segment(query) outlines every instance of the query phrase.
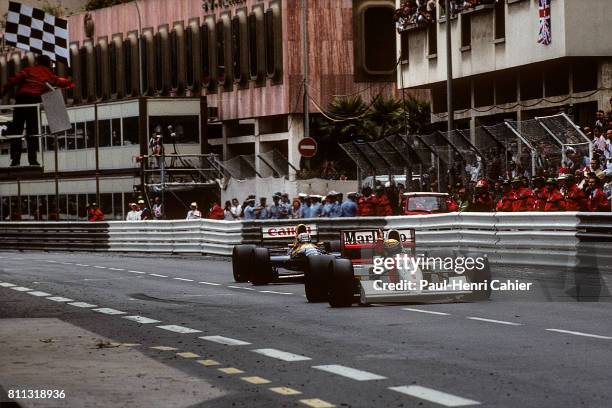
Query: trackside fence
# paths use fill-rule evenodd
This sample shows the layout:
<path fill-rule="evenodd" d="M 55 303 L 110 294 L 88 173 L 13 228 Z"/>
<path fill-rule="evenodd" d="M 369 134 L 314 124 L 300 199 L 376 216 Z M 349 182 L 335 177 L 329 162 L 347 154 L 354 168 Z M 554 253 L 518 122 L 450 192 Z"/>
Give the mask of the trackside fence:
<path fill-rule="evenodd" d="M 320 240 L 338 240 L 340 231 L 345 229 L 412 228 L 416 230 L 417 249 L 425 251 L 444 250 L 458 250 L 462 252 L 477 252 L 486 254 L 492 264 L 569 268 L 585 267 L 612 272 L 612 214 L 567 212 L 559 213 L 530 213 L 454 213 L 423 216 L 371 217 L 308 220 L 232 221 L 199 220 L 193 221 L 162 221 L 85 223 L 81 222 L 0 222 L 0 240 L 3 249 L 26 250 L 126 252 L 230 256 L 234 245 L 245 243 L 256 244 L 261 243 L 261 226 L 295 226 L 302 222 L 317 223 Z"/>

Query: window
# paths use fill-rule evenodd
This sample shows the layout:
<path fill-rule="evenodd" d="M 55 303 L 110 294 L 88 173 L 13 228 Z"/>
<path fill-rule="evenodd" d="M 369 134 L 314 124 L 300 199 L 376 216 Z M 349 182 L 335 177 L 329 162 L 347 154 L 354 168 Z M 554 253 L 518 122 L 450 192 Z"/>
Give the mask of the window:
<path fill-rule="evenodd" d="M 557 96 L 569 94 L 569 64 L 565 62 L 551 64 L 545 71 L 545 96 Z"/>
<path fill-rule="evenodd" d="M 105 216 L 105 218 L 112 219 L 113 217 L 113 202 L 112 193 L 103 193 L 105 194 L 100 194 L 100 201 L 98 204 L 100 209 L 101 209 Z"/>
<path fill-rule="evenodd" d="M 534 99 L 538 99 L 542 98 L 543 94 L 542 83 L 542 73 L 539 68 L 535 67 L 528 67 L 520 71 L 520 92 L 522 101 Z"/>
<path fill-rule="evenodd" d="M 75 124 L 76 128 L 75 133 L 77 148 L 78 149 L 82 149 L 87 147 L 86 145 L 85 124 L 86 123 L 80 122 Z"/>
<path fill-rule="evenodd" d="M 77 195 L 75 194 L 71 194 L 67 196 L 68 214 L 68 219 L 72 220 L 76 220 L 78 216 L 78 206 Z"/>
<path fill-rule="evenodd" d="M 78 194 L 77 197 L 77 216 L 79 220 L 86 220 L 87 218 L 87 195 L 85 194 Z"/>
<path fill-rule="evenodd" d="M 123 145 L 139 145 L 139 117 L 127 117 L 122 119 L 123 135 Z"/>
<path fill-rule="evenodd" d="M 59 220 L 67 220 L 68 218 L 67 198 L 66 195 L 60 195 L 59 198 L 59 203 L 58 210 Z"/>
<path fill-rule="evenodd" d="M 473 84 L 474 88 L 474 105 L 477 107 L 482 107 L 487 106 L 494 105 L 494 92 L 495 88 L 494 77 L 493 75 L 486 74 L 474 78 Z"/>
<path fill-rule="evenodd" d="M 86 147 L 89 148 L 95 148 L 96 144 L 95 139 L 95 122 L 93 121 L 89 121 L 85 123 L 86 129 Z"/>
<path fill-rule="evenodd" d="M 173 88 L 178 88 L 178 74 L 179 66 L 178 68 L 179 60 L 178 62 L 179 56 L 179 50 L 178 35 L 176 30 L 172 30 L 170 34 L 171 52 L 170 58 L 171 66 L 171 83 Z"/>
<path fill-rule="evenodd" d="M 68 151 L 69 150 L 73 150 L 77 148 L 76 137 L 75 139 L 76 134 L 74 126 L 74 124 L 72 124 L 72 129 L 65 132 L 66 142 Z"/>
<path fill-rule="evenodd" d="M 141 91 L 146 95 L 151 87 L 149 75 L 148 76 L 149 70 L 147 67 L 149 59 L 148 45 L 146 39 L 145 35 L 141 35 L 139 40 L 141 45 L 140 46 L 140 51 L 142 54 L 140 58 L 141 63 L 139 63 L 141 75 L 143 89 Z"/>
<path fill-rule="evenodd" d="M 117 80 L 116 69 L 118 61 L 117 60 L 117 48 L 114 40 L 110 42 L 109 47 L 110 69 L 110 74 L 109 78 L 110 82 L 110 91 L 113 95 L 117 93 Z M 129 74 L 125 73 L 125 77 Z"/>
<path fill-rule="evenodd" d="M 167 132 L 164 132 L 164 143 L 169 144 L 173 142 L 180 143 L 199 143 L 199 116 L 151 116 L 149 119 L 149 128 L 153 129 L 159 125 L 165 131 L 169 126 L 173 126 L 177 134 L 176 140 L 170 140 Z M 182 128 L 182 135 L 180 131 L 179 124 Z"/>
<path fill-rule="evenodd" d="M 513 103 L 517 101 L 517 78 L 516 73 L 512 72 L 502 72 L 497 74 L 496 81 L 496 104 Z"/>
<path fill-rule="evenodd" d="M 265 13 L 265 32 L 266 54 L 266 68 L 268 76 L 274 76 L 276 68 L 275 57 L 275 43 L 274 20 L 274 13 L 272 9 L 268 9 Z"/>
<path fill-rule="evenodd" d="M 462 48 L 471 46 L 471 18 L 469 14 L 461 14 L 461 46 Z"/>
<path fill-rule="evenodd" d="M 495 39 L 501 39 L 505 38 L 505 1 L 497 1 L 495 5 Z"/>
<path fill-rule="evenodd" d="M 97 68 L 95 71 L 95 87 L 96 97 L 98 98 L 102 97 L 102 84 L 103 64 L 104 66 L 103 58 L 105 55 L 100 44 L 96 44 L 94 49 L 95 55 L 95 63 Z"/>
<path fill-rule="evenodd" d="M 437 54 L 437 24 L 429 24 L 428 27 L 428 55 L 433 55 Z"/>
<path fill-rule="evenodd" d="M 194 64 L 193 39 L 193 34 L 192 27 L 188 26 L 185 30 L 185 36 L 186 68 L 186 81 L 189 86 L 194 86 L 194 70 L 193 72 Z"/>
<path fill-rule="evenodd" d="M 396 38 L 395 27 L 393 19 L 394 9 L 391 7 L 368 7 L 363 13 L 363 47 L 364 57 L 363 61 L 364 67 L 371 74 L 387 73 L 393 70 L 395 66 L 396 57 L 395 42 Z"/>
<path fill-rule="evenodd" d="M 124 76 L 123 80 L 125 81 L 125 88 L 126 94 L 131 94 L 132 88 L 132 45 L 129 38 L 124 41 L 123 46 L 124 68 Z"/>
<path fill-rule="evenodd" d="M 117 118 L 111 120 L 111 145 L 114 146 L 120 146 L 122 145 L 121 136 L 121 119 Z"/>
<path fill-rule="evenodd" d="M 250 77 L 255 78 L 259 76 L 258 68 L 258 64 L 257 55 L 258 51 L 257 42 L 257 18 L 255 14 L 251 13 L 248 17 L 248 29 L 249 51 L 249 57 Z"/>
<path fill-rule="evenodd" d="M 47 197 L 46 195 L 40 195 L 42 196 L 38 196 L 38 215 L 40 220 L 47 220 L 48 218 Z"/>
<path fill-rule="evenodd" d="M 81 70 L 81 91 L 83 100 L 87 100 L 89 96 L 88 91 L 89 91 L 88 84 L 88 64 L 87 51 L 86 47 L 81 47 L 79 52 L 80 56 Z"/>
<path fill-rule="evenodd" d="M 238 17 L 234 17 L 231 22 L 231 39 L 232 55 L 233 75 L 236 80 L 241 80 L 242 73 L 241 68 L 242 61 L 241 60 L 241 45 L 240 24 L 240 20 Z"/>
<path fill-rule="evenodd" d="M 573 92 L 582 92 L 591 91 L 597 89 L 598 63 L 594 60 L 581 58 L 572 63 L 572 67 L 573 73 L 572 77 L 573 87 Z"/>
<path fill-rule="evenodd" d="M 219 82 L 225 83 L 226 66 L 224 65 L 226 64 L 225 57 L 226 59 L 225 50 L 225 29 L 223 21 L 218 21 L 216 24 L 216 36 L 217 58 L 217 65 Z"/>
<path fill-rule="evenodd" d="M 200 44 L 201 60 L 202 77 L 204 80 L 204 82 L 208 82 L 210 79 L 210 61 L 209 38 L 209 27 L 206 23 L 201 26 L 200 38 L 201 38 Z"/>
<path fill-rule="evenodd" d="M 125 212 L 123 206 L 123 194 L 121 193 L 113 193 L 113 207 L 114 215 L 113 219 L 118 220 L 123 220 Z"/>
<path fill-rule="evenodd" d="M 159 32 L 154 35 L 155 47 L 155 89 L 159 90 L 163 89 L 163 66 L 162 57 L 163 59 L 162 52 L 162 34 Z"/>
<path fill-rule="evenodd" d="M 98 139 L 99 147 L 107 147 L 111 146 L 111 133 L 110 120 L 98 120 Z"/>

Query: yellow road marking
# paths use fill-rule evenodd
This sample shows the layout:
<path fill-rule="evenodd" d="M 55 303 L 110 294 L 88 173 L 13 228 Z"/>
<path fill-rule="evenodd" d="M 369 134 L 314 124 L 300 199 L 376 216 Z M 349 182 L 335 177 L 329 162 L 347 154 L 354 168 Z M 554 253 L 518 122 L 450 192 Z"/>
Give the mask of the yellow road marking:
<path fill-rule="evenodd" d="M 301 394 L 301 392 L 291 388 L 287 387 L 274 387 L 270 388 L 270 390 L 276 393 L 283 395 L 296 395 Z"/>
<path fill-rule="evenodd" d="M 181 353 L 176 353 L 177 356 L 185 358 L 199 358 L 200 356 L 200 355 L 190 352 L 179 352 Z"/>
<path fill-rule="evenodd" d="M 219 368 L 218 370 L 224 373 L 229 374 L 240 374 L 245 372 L 241 370 L 236 368 L 230 367 L 226 368 Z"/>
<path fill-rule="evenodd" d="M 220 365 L 220 363 L 218 361 L 210 359 L 205 359 L 207 360 L 197 360 L 197 362 L 205 366 L 211 366 Z"/>
<path fill-rule="evenodd" d="M 164 346 L 155 346 L 149 348 L 161 351 L 174 351 L 178 350 L 177 348 Z"/>
<path fill-rule="evenodd" d="M 310 407 L 315 408 L 331 408 L 335 407 L 335 405 L 320 399 L 302 399 L 304 400 L 300 400 L 300 402 Z"/>
<path fill-rule="evenodd" d="M 256 376 L 252 376 L 250 377 L 242 377 L 241 379 L 249 383 L 258 385 L 259 384 L 266 384 L 271 382 L 271 381 L 261 377 Z"/>

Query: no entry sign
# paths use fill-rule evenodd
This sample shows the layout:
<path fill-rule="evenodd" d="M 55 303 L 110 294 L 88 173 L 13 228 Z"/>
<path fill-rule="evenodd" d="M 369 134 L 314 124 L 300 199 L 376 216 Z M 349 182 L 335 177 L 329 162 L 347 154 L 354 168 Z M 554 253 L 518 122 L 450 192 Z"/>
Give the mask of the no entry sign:
<path fill-rule="evenodd" d="M 317 144 L 314 139 L 310 137 L 306 137 L 301 140 L 298 145 L 298 150 L 300 154 L 304 157 L 309 158 L 314 156 L 317 152 Z"/>

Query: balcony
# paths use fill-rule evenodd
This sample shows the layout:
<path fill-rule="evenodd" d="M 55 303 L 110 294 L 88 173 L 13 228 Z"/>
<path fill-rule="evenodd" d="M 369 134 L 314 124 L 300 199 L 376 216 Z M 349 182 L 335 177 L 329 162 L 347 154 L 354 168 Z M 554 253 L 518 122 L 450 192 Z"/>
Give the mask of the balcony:
<path fill-rule="evenodd" d="M 417 0 L 405 0 L 402 4 L 400 8 L 396 10 L 394 17 L 395 22 L 398 33 L 402 33 L 426 28 L 436 21 L 436 12 L 435 1 L 431 0 L 427 1 L 421 0 L 417 2 Z"/>

